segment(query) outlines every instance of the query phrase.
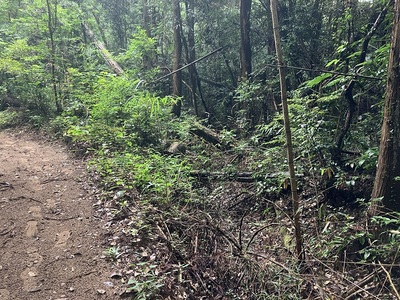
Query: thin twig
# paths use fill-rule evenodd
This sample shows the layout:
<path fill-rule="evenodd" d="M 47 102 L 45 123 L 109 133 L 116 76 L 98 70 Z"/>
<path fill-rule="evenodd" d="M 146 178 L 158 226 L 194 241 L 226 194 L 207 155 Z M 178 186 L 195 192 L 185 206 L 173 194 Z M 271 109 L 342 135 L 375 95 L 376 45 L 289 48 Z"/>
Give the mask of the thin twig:
<path fill-rule="evenodd" d="M 269 224 L 265 226 L 264 226 L 256 231 L 252 236 L 247 244 L 247 245 L 245 249 L 246 253 L 247 252 L 252 242 L 258 233 L 259 233 L 268 227 L 271 226 L 275 225 L 279 226 L 282 224 L 276 223 L 271 223 Z"/>
<path fill-rule="evenodd" d="M 350 284 L 355 286 L 360 290 L 368 294 L 371 298 L 375 299 L 380 300 L 380 298 L 374 295 L 358 284 L 353 282 L 348 279 L 341 273 L 340 273 L 333 269 L 322 261 L 314 257 L 314 260 L 317 261 L 326 268 L 330 270 L 331 272 L 336 274 L 340 277 L 345 281 Z M 309 253 L 307 254 L 313 256 L 311 255 L 313 254 Z"/>
<path fill-rule="evenodd" d="M 45 184 L 55 181 L 64 181 L 69 180 L 65 178 L 61 178 L 59 177 L 64 175 L 65 174 L 61 174 L 55 177 L 48 178 L 40 182 L 40 184 Z"/>
<path fill-rule="evenodd" d="M 318 262 L 318 263 L 322 262 L 326 264 L 328 263 L 332 264 L 337 263 L 344 263 L 343 261 L 339 260 L 328 260 L 310 259 L 306 259 L 305 262 L 308 262 L 313 263 Z M 346 261 L 346 264 L 351 265 L 373 266 L 376 266 L 376 264 L 371 262 L 372 263 L 364 262 L 358 262 Z M 400 267 L 400 264 L 394 264 L 382 263 L 382 266 L 389 267 Z"/>
<path fill-rule="evenodd" d="M 200 61 L 222 50 L 228 46 L 224 46 L 217 49 L 198 59 L 197 59 L 190 63 L 178 69 L 171 72 L 170 73 L 160 77 L 153 81 L 153 82 L 157 82 L 178 72 Z"/>
<path fill-rule="evenodd" d="M 244 219 L 247 215 L 251 209 L 248 209 L 242 216 L 240 220 L 239 227 L 239 244 L 241 249 L 243 249 L 242 244 L 242 230 Z"/>
<path fill-rule="evenodd" d="M 60 221 L 65 221 L 77 218 L 79 218 L 75 216 L 63 218 L 57 218 L 45 216 L 43 217 L 45 220 Z"/>
<path fill-rule="evenodd" d="M 213 224 L 212 222 L 213 220 L 209 214 L 205 213 L 205 215 L 207 218 L 208 227 L 217 231 L 218 232 L 233 245 L 234 245 L 240 253 L 242 250 L 241 245 L 237 242 L 235 238 L 230 236 L 225 232 L 218 226 Z"/>
<path fill-rule="evenodd" d="M 327 73 L 335 75 L 350 76 L 348 77 L 363 78 L 373 80 L 381 80 L 384 78 L 380 78 L 372 76 L 363 75 L 355 73 L 346 73 L 321 69 L 312 69 L 301 67 L 289 66 L 285 65 L 281 65 L 265 64 L 266 67 L 272 68 L 276 68 L 283 67 L 288 69 L 292 69 L 306 71 L 320 73 Z M 265 67 L 264 69 L 260 71 L 262 71 L 266 69 Z"/>
<path fill-rule="evenodd" d="M 286 271 L 290 274 L 295 275 L 300 279 L 302 277 L 298 274 L 294 274 L 293 270 L 291 270 L 287 267 L 281 263 L 273 259 L 262 254 L 256 253 L 251 251 L 247 251 L 246 253 L 255 256 L 260 257 L 267 260 L 276 265 L 280 267 Z"/>
<path fill-rule="evenodd" d="M 287 217 L 289 221 L 290 222 L 291 222 L 293 226 L 294 224 L 294 222 L 292 218 L 282 207 L 278 206 L 275 202 L 265 198 L 262 199 L 264 200 L 273 205 L 273 206 Z"/>
<path fill-rule="evenodd" d="M 29 201 L 33 201 L 38 203 L 43 204 L 41 201 L 30 197 L 27 197 L 22 195 L 17 197 L 11 198 L 10 197 L 10 201 L 14 201 L 23 200 L 25 199 Z"/>
<path fill-rule="evenodd" d="M 68 281 L 75 280 L 75 279 L 85 277 L 90 275 L 96 273 L 96 270 L 91 270 L 93 271 L 89 271 L 85 273 L 75 275 L 75 276 L 68 278 Z"/>
<path fill-rule="evenodd" d="M 378 262 L 379 264 L 382 269 L 385 273 L 390 283 L 391 287 L 393 290 L 393 291 L 396 295 L 397 299 L 399 299 L 400 300 L 400 295 L 392 280 L 391 275 L 389 273 L 379 261 Z"/>
<path fill-rule="evenodd" d="M 371 282 L 374 278 L 377 272 L 375 271 L 374 271 L 362 280 L 355 285 L 352 286 L 344 293 L 346 296 L 345 300 L 349 299 L 353 299 L 353 297 L 363 291 L 358 289 L 358 286 L 365 285 Z"/>

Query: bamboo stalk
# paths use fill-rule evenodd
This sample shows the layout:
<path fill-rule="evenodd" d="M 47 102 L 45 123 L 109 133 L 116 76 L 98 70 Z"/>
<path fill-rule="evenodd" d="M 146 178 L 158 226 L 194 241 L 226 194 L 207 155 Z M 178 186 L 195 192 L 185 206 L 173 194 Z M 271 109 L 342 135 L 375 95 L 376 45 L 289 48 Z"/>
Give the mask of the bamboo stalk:
<path fill-rule="evenodd" d="M 283 56 L 282 52 L 277 11 L 277 0 L 271 0 L 270 3 L 275 44 L 277 58 L 278 62 L 280 82 L 281 96 L 284 120 L 284 125 L 286 136 L 288 165 L 290 178 L 292 200 L 293 206 L 293 214 L 295 230 L 296 252 L 299 260 L 304 260 L 303 245 L 300 221 L 299 199 L 297 189 L 297 184 L 294 165 L 294 159 L 289 116 L 287 97 L 286 73 L 283 61 Z"/>

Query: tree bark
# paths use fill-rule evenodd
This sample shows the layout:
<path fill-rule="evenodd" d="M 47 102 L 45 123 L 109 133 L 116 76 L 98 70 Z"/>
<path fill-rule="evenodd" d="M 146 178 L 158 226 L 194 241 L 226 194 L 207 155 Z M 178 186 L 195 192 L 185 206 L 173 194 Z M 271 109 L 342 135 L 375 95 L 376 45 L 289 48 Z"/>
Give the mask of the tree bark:
<path fill-rule="evenodd" d="M 83 27 L 85 30 L 86 35 L 94 42 L 95 46 L 99 49 L 100 53 L 109 67 L 113 69 L 114 73 L 117 75 L 123 75 L 124 73 L 123 69 L 121 67 L 112 57 L 101 41 L 99 41 L 91 29 L 84 23 L 82 23 Z"/>
<path fill-rule="evenodd" d="M 295 231 L 296 249 L 297 256 L 300 261 L 304 260 L 303 245 L 300 221 L 299 200 L 297 189 L 297 184 L 294 165 L 294 159 L 292 142 L 288 106 L 287 97 L 286 76 L 280 39 L 279 25 L 277 11 L 277 5 L 276 0 L 271 0 L 270 2 L 274 35 L 276 53 L 278 61 L 282 105 L 285 131 L 286 135 L 287 153 L 288 166 L 290 178 L 291 191 L 293 207 L 293 215 Z"/>
<path fill-rule="evenodd" d="M 151 34 L 150 21 L 148 9 L 148 0 L 142 0 L 142 5 L 143 23 L 143 27 L 145 30 L 148 37 L 151 37 Z"/>
<path fill-rule="evenodd" d="M 196 59 L 194 25 L 195 25 L 194 10 L 195 9 L 193 0 L 185 0 L 186 10 L 186 21 L 188 28 L 187 49 L 187 53 L 188 63 L 192 62 Z M 199 116 L 199 112 L 196 94 L 198 86 L 197 73 L 196 65 L 194 64 L 189 67 L 190 82 L 192 101 L 196 116 Z"/>
<path fill-rule="evenodd" d="M 182 66 L 182 50 L 181 29 L 182 23 L 181 19 L 181 15 L 180 0 L 173 0 L 173 9 L 174 23 L 173 21 L 174 29 L 174 56 L 173 71 L 179 70 Z M 173 105 L 172 112 L 176 117 L 180 117 L 182 104 L 180 97 L 182 96 L 182 71 L 178 71 L 173 74 L 173 95 L 177 100 L 175 104 Z"/>
<path fill-rule="evenodd" d="M 142 6 L 143 24 L 143 28 L 145 29 L 147 37 L 151 38 L 152 37 L 152 33 L 150 25 L 150 18 L 148 8 L 148 0 L 142 0 Z M 144 63 L 144 65 L 147 71 L 153 69 L 153 62 L 150 56 L 146 55 L 143 57 Z"/>
<path fill-rule="evenodd" d="M 241 73 L 241 78 L 245 80 L 249 78 L 252 72 L 252 65 L 251 61 L 252 57 L 251 46 L 250 33 L 251 29 L 250 24 L 250 20 L 251 8 L 252 0 L 240 0 L 240 26 L 241 42 L 240 51 Z"/>
<path fill-rule="evenodd" d="M 393 21 L 391 45 L 389 58 L 388 73 L 383 120 L 377 170 L 372 193 L 372 199 L 382 198 L 382 204 L 388 209 L 400 211 L 400 181 L 396 178 L 400 176 L 400 159 L 399 155 L 400 147 L 400 106 L 399 108 L 400 87 L 400 0 L 395 0 L 394 9 L 394 17 Z M 377 206 L 372 206 L 370 213 L 375 215 Z"/>
<path fill-rule="evenodd" d="M 217 132 L 216 132 L 211 129 L 204 126 L 199 123 L 195 122 L 189 132 L 199 137 L 219 148 L 223 150 L 227 150 L 231 148 L 232 148 L 232 146 L 228 144 L 228 145 L 223 143 L 222 139 Z"/>
<path fill-rule="evenodd" d="M 105 33 L 101 25 L 100 19 L 98 15 L 93 11 L 92 10 L 92 14 L 96 22 L 98 29 L 99 30 L 102 41 L 104 44 L 106 48 L 108 48 L 108 44 Z"/>

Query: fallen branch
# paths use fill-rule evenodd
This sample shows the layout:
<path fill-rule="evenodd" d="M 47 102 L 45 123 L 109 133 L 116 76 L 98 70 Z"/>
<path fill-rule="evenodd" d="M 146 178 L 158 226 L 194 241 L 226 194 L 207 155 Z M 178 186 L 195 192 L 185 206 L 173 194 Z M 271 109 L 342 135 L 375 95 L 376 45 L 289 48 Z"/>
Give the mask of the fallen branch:
<path fill-rule="evenodd" d="M 101 41 L 99 41 L 91 29 L 84 23 L 82 23 L 83 28 L 84 26 L 85 32 L 94 43 L 99 50 L 103 58 L 106 62 L 113 70 L 117 75 L 123 75 L 124 73 L 123 69 L 121 67 L 112 57 Z"/>
<path fill-rule="evenodd" d="M 253 177 L 253 173 L 251 172 L 225 173 L 227 172 L 211 172 L 198 170 L 194 170 L 190 172 L 190 176 L 200 178 L 198 179 L 219 180 L 229 180 L 241 182 L 253 182 L 257 179 Z"/>
<path fill-rule="evenodd" d="M 356 78 L 361 78 L 373 80 L 381 80 L 384 78 L 381 78 L 373 76 L 362 75 L 357 73 L 349 73 L 334 71 L 332 71 L 324 69 L 312 69 L 308 68 L 300 67 L 285 65 L 284 67 L 287 69 L 291 69 L 303 71 L 319 73 L 326 73 L 336 75 L 346 76 Z M 277 68 L 281 67 L 279 65 L 265 64 L 264 65 L 265 67 L 261 70 L 252 74 L 259 73 L 267 69 L 268 68 Z"/>
<path fill-rule="evenodd" d="M 197 177 L 200 179 L 224 180 L 228 180 L 242 182 L 250 182 L 261 181 L 267 179 L 280 178 L 284 179 L 285 178 L 289 178 L 289 173 L 285 172 L 265 174 L 261 174 L 257 175 L 252 172 L 242 172 L 230 173 L 219 171 L 213 172 L 198 170 L 192 170 L 189 174 L 193 177 Z M 296 176 L 301 177 L 304 175 L 302 174 L 296 174 Z"/>
<path fill-rule="evenodd" d="M 57 221 L 65 221 L 75 219 L 79 217 L 74 216 L 62 218 L 58 218 L 46 216 L 45 216 L 42 218 L 46 220 Z"/>
<path fill-rule="evenodd" d="M 373 272 L 367 276 L 362 280 L 356 284 L 352 285 L 350 285 L 350 288 L 342 294 L 344 295 L 346 300 L 349 299 L 354 299 L 355 296 L 360 293 L 364 292 L 364 290 L 359 287 L 365 286 L 374 280 L 376 276 L 379 273 L 374 271 L 375 272 Z"/>
<path fill-rule="evenodd" d="M 199 79 L 204 82 L 210 85 L 214 86 L 218 88 L 231 88 L 226 85 L 222 83 L 211 80 L 207 78 L 201 77 Z"/>
<path fill-rule="evenodd" d="M 220 51 L 227 47 L 228 46 L 223 46 L 225 47 L 221 47 L 213 51 L 198 59 L 197 59 L 190 63 L 163 76 L 158 78 L 153 82 L 155 82 L 159 81 L 176 73 L 198 62 Z"/>
<path fill-rule="evenodd" d="M 41 201 L 30 197 L 27 197 L 22 195 L 17 197 L 12 198 L 8 199 L 11 201 L 15 201 L 24 200 L 33 201 L 38 203 L 43 204 Z"/>
<path fill-rule="evenodd" d="M 382 269 L 385 273 L 389 281 L 391 287 L 397 298 L 398 299 L 400 300 L 400 295 L 397 289 L 394 284 L 390 274 L 379 261 L 379 264 Z"/>

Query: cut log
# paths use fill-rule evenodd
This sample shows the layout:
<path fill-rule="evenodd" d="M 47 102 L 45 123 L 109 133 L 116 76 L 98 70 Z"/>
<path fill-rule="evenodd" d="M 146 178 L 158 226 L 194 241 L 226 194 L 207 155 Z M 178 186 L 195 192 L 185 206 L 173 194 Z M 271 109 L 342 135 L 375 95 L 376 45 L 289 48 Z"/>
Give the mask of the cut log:
<path fill-rule="evenodd" d="M 176 141 L 170 145 L 166 151 L 166 153 L 173 155 L 181 154 L 185 154 L 186 151 L 186 147 L 182 142 Z"/>
<path fill-rule="evenodd" d="M 190 130 L 190 134 L 191 133 L 201 138 L 207 142 L 214 145 L 215 146 L 220 149 L 224 150 L 228 150 L 232 148 L 232 145 L 224 143 L 218 133 L 196 122 Z"/>

